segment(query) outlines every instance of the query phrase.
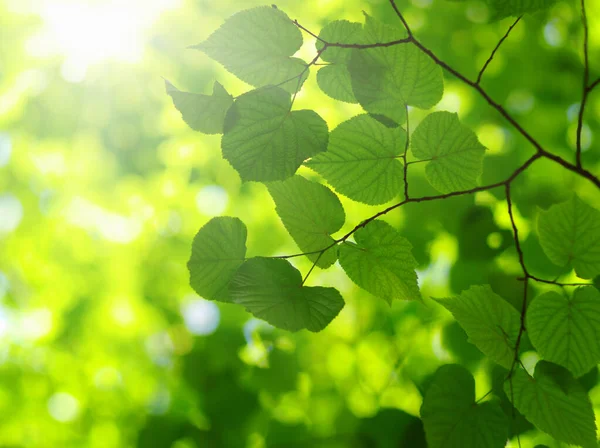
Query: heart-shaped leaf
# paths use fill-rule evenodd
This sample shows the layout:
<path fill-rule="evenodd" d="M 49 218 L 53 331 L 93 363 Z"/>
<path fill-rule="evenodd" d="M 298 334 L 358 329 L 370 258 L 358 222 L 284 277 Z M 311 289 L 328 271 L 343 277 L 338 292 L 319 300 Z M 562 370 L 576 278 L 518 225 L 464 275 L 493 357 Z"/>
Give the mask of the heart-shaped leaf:
<path fill-rule="evenodd" d="M 274 259 L 257 257 L 246 261 L 238 270 L 231 281 L 229 289 L 233 302 L 243 305 L 253 315 L 279 328 L 291 331 L 297 331 L 301 329 L 307 329 L 314 332 L 320 331 L 328 325 L 344 306 L 344 301 L 340 294 L 335 288 L 323 287 L 309 287 L 303 286 L 301 273 L 285 259 Z"/>

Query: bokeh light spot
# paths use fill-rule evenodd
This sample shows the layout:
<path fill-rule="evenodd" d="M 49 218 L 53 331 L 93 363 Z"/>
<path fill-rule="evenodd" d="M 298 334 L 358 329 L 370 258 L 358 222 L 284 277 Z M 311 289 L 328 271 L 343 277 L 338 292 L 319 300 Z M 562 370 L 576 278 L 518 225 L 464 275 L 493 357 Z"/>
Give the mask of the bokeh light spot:
<path fill-rule="evenodd" d="M 59 392 L 52 395 L 49 399 L 47 405 L 48 411 L 54 419 L 60 422 L 70 422 L 76 419 L 79 413 L 80 408 L 79 405 L 79 401 L 71 394 L 63 392 Z"/>
<path fill-rule="evenodd" d="M 215 303 L 202 299 L 197 299 L 188 302 L 182 306 L 181 312 L 183 316 L 186 326 L 191 333 L 195 335 L 207 335 L 215 332 L 220 322 L 220 312 L 218 307 Z"/>
<path fill-rule="evenodd" d="M 23 208 L 20 201 L 13 194 L 4 194 L 0 196 L 0 236 L 14 231 L 20 223 L 23 217 Z"/>
<path fill-rule="evenodd" d="M 228 202 L 228 194 L 223 188 L 215 185 L 210 185 L 202 188 L 196 196 L 196 202 L 198 210 L 203 214 L 207 216 L 217 216 L 222 214 L 226 209 Z"/>

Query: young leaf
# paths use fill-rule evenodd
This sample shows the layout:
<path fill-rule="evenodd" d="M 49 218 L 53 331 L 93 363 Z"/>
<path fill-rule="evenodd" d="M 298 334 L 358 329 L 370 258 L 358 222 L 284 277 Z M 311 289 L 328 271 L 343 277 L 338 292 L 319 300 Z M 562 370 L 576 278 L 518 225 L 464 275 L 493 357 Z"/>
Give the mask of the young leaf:
<path fill-rule="evenodd" d="M 344 302 L 340 294 L 335 288 L 319 287 L 306 287 L 302 285 L 301 273 L 286 260 L 263 258 L 248 259 L 236 272 L 230 284 L 229 289 L 233 302 L 242 305 L 255 316 L 277 327 L 294 332 L 305 328 L 314 332 L 320 331 L 328 325 L 344 306 Z"/>
<path fill-rule="evenodd" d="M 470 341 L 493 361 L 509 369 L 513 363 L 515 346 L 520 327 L 520 315 L 510 304 L 494 293 L 488 285 L 473 286 L 456 297 L 434 299 L 452 313 L 455 318 L 468 335 Z"/>
<path fill-rule="evenodd" d="M 406 139 L 406 132 L 400 127 L 390 129 L 368 115 L 362 114 L 342 123 L 331 132 L 328 151 L 311 158 L 306 165 L 320 174 L 339 192 L 354 200 L 372 205 L 385 203 L 395 197 L 402 189 L 403 175 L 402 164 L 398 158 L 404 150 Z"/>
<path fill-rule="evenodd" d="M 300 176 L 296 175 L 284 181 L 269 183 L 268 189 L 276 205 L 276 210 L 287 230 L 303 252 L 314 252 L 331 245 L 334 241 L 330 235 L 341 228 L 345 220 L 345 214 L 341 203 L 336 195 L 326 187 L 318 183 L 309 181 Z M 332 247 L 321 255 L 317 253 L 309 254 L 308 258 L 322 268 L 327 268 L 337 261 L 336 247 Z"/>
<path fill-rule="evenodd" d="M 600 212 L 574 195 L 568 201 L 552 206 L 548 211 L 540 211 L 538 221 L 538 232 L 541 246 L 548 257 L 553 263 L 559 266 L 564 266 L 572 263 L 578 276 L 587 279 L 592 278 L 600 273 Z"/>
<path fill-rule="evenodd" d="M 193 240 L 191 257 L 187 264 L 190 275 L 190 284 L 197 293 L 205 299 L 229 302 L 230 298 L 228 291 L 228 286 L 231 279 L 245 259 L 247 230 L 242 221 L 237 218 L 227 217 L 217 217 L 212 219 L 200 229 Z"/>
<path fill-rule="evenodd" d="M 482 171 L 482 164 L 485 148 L 478 140 L 475 133 L 460 123 L 457 114 L 448 112 L 434 112 L 426 117 L 414 131 L 411 140 L 411 149 L 414 156 L 421 160 L 427 160 L 426 175 L 431 185 L 442 193 L 446 193 L 473 188 L 477 185 L 477 179 Z"/>
<path fill-rule="evenodd" d="M 171 97 L 175 106 L 181 114 L 185 122 L 194 130 L 207 134 L 218 134 L 223 132 L 223 127 L 225 116 L 227 111 L 233 103 L 233 98 L 225 89 L 221 84 L 215 81 L 212 95 L 207 95 L 197 94 L 180 91 L 169 82 L 165 81 L 167 92 Z"/>
<path fill-rule="evenodd" d="M 536 366 L 533 378 L 521 369 L 516 370 L 511 379 L 505 383 L 504 389 L 508 397 L 514 396 L 513 404 L 525 417 L 540 429 L 558 440 L 588 448 L 597 448 L 594 414 L 590 400 L 582 386 L 576 381 L 568 370 L 546 361 L 540 361 Z"/>
<path fill-rule="evenodd" d="M 421 409 L 421 415 L 424 425 L 429 448 L 501 448 L 505 446 L 508 438 L 508 419 L 497 402 L 490 401 L 479 404 L 475 402 L 475 382 L 470 372 L 460 365 L 444 365 L 437 370 L 425 395 Z"/>
<path fill-rule="evenodd" d="M 316 113 L 310 110 L 290 111 L 291 105 L 290 95 L 280 88 L 268 86 L 241 95 L 227 113 L 225 120 L 225 130 L 221 143 L 223 155 L 239 173 L 242 181 L 268 181 L 283 180 L 293 175 L 304 160 L 326 150 L 328 139 L 328 128 L 324 120 Z"/>
<path fill-rule="evenodd" d="M 391 46 L 357 50 L 353 50 L 348 64 L 354 95 L 363 108 L 369 113 L 384 115 L 401 124 L 406 120 L 405 106 L 410 105 L 425 109 L 431 108 L 440 101 L 443 91 L 443 78 L 441 70 L 428 56 L 412 43 L 405 43 Z M 393 27 L 381 23 L 366 15 L 364 30 L 364 43 L 390 42 L 406 38 L 406 32 L 400 27 Z"/>
<path fill-rule="evenodd" d="M 346 65 L 338 64 L 332 64 L 322 67 L 317 73 L 317 82 L 322 91 L 333 99 L 349 103 L 356 103 L 357 101 L 352 90 L 352 86 L 349 72 Z"/>
<path fill-rule="evenodd" d="M 350 74 L 347 67 L 347 63 L 351 55 L 351 49 L 335 47 L 329 47 L 322 53 L 321 58 L 323 61 L 331 63 L 331 65 L 323 67 L 317 72 L 317 82 L 322 91 L 329 96 L 337 100 L 350 103 L 357 103 L 352 90 Z M 319 38 L 327 42 L 352 44 L 362 42 L 362 24 L 342 20 L 338 20 L 328 24 L 320 31 Z M 321 40 L 316 40 L 316 49 L 321 50 L 324 45 Z"/>
<path fill-rule="evenodd" d="M 415 269 L 417 267 L 417 263 L 412 254 L 412 246 L 400 233 L 387 223 L 376 219 L 354 233 L 356 244 L 346 242 L 339 248 L 339 260 L 342 267 L 351 280 L 359 286 L 374 295 L 383 298 L 391 305 L 393 299 L 416 300 L 421 300 Z"/>
<path fill-rule="evenodd" d="M 245 82 L 256 87 L 268 85 L 281 85 L 287 92 L 295 92 L 308 75 L 305 62 L 291 56 L 297 52 L 302 44 L 302 34 L 285 13 L 280 10 L 266 6 L 262 6 L 238 12 L 232 16 L 218 29 L 203 42 L 193 47 L 202 51 L 210 57 L 220 63 L 229 71 Z M 297 82 L 302 72 L 302 82 Z"/>
<path fill-rule="evenodd" d="M 586 373 L 600 361 L 600 292 L 593 287 L 584 287 L 576 290 L 571 298 L 555 292 L 548 292 L 540 296 L 533 301 L 527 311 L 527 326 L 528 334 L 533 345 L 544 359 L 561 365 L 567 368 L 577 377 Z"/>
<path fill-rule="evenodd" d="M 323 41 L 331 43 L 358 44 L 363 43 L 363 28 L 361 24 L 356 22 L 351 22 L 344 20 L 338 20 L 329 23 L 323 28 L 319 34 L 321 40 L 317 40 L 315 44 L 319 52 L 324 46 Z M 344 64 L 348 62 L 351 56 L 352 48 L 329 47 L 322 53 L 321 58 L 324 61 L 334 63 Z"/>

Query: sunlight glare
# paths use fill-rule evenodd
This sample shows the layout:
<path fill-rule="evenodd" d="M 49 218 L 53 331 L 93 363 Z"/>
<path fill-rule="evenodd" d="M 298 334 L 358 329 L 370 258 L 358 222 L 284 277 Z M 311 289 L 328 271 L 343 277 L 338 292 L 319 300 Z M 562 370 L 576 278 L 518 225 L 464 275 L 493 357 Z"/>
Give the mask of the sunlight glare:
<path fill-rule="evenodd" d="M 55 0 L 45 0 L 37 12 L 43 20 L 44 25 L 40 33 L 32 37 L 28 44 L 28 52 L 34 56 L 41 57 L 64 55 L 65 59 L 62 69 L 63 78 L 72 82 L 82 81 L 85 77 L 88 67 L 103 61 L 112 60 L 132 63 L 139 62 L 143 55 L 147 31 L 163 12 L 177 8 L 182 5 L 182 0 L 107 0 L 92 3 L 77 1 Z"/>

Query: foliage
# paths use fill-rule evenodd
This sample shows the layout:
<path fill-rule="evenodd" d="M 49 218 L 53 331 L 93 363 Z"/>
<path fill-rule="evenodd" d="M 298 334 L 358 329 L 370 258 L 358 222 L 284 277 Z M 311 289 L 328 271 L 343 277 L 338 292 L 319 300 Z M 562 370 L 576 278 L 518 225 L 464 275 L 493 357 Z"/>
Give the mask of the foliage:
<path fill-rule="evenodd" d="M 600 400 L 598 373 L 598 252 L 600 85 L 600 3 L 592 1 L 304 0 L 259 1 L 97 0 L 30 2 L 7 0 L 0 7 L 0 447 L 201 448 L 501 446 L 562 448 L 568 444 L 594 447 Z"/>
<path fill-rule="evenodd" d="M 600 294 L 590 285 L 562 295 L 554 291 L 540 295 L 528 308 L 528 290 L 530 281 L 562 287 L 585 285 L 540 278 L 528 272 L 512 202 L 512 188 L 518 177 L 539 159 L 548 159 L 600 187 L 600 179 L 581 164 L 582 146 L 578 136 L 575 164 L 552 153 L 520 126 L 502 106 L 491 99 L 480 83 L 487 65 L 519 19 L 509 29 L 479 73 L 477 81 L 471 81 L 441 60 L 416 38 L 394 0 L 389 2 L 403 25 L 394 27 L 365 14 L 364 25 L 346 21 L 330 22 L 318 35 L 285 15 L 277 6 L 249 9 L 234 15 L 198 47 L 241 79 L 260 87 L 236 98 L 223 122 L 222 154 L 238 172 L 242 181 L 265 181 L 283 223 L 303 253 L 272 258 L 247 258 L 233 275 L 220 276 L 222 259 L 231 260 L 227 253 L 215 254 L 215 247 L 229 248 L 232 243 L 228 232 L 211 235 L 210 241 L 195 239 L 192 259 L 205 255 L 217 262 L 206 266 L 189 263 L 192 285 L 201 296 L 218 279 L 228 282 L 232 302 L 240 304 L 257 317 L 285 330 L 323 330 L 338 314 L 345 303 L 336 289 L 304 286 L 314 267 L 329 268 L 338 257 L 340 266 L 355 284 L 392 305 L 392 299 L 421 300 L 412 246 L 402 233 L 378 218 L 409 203 L 432 201 L 503 188 L 515 246 L 522 273 L 523 298 L 517 309 L 493 291 L 490 285 L 474 286 L 451 299 L 435 299 L 452 313 L 472 344 L 507 371 L 504 389 L 513 404 L 534 426 L 561 441 L 587 447 L 597 446 L 593 409 L 584 388 L 575 380 L 599 363 L 596 344 L 600 334 Z M 509 420 L 497 402 L 476 403 L 472 375 L 461 366 L 440 366 L 426 391 L 420 411 L 429 447 L 503 447 L 508 440 Z M 411 133 L 409 122 L 411 108 L 430 109 L 443 98 L 442 68 L 479 92 L 536 150 L 501 182 L 479 185 L 486 148 L 454 112 L 436 111 L 425 116 Z M 572 270 L 583 280 L 600 275 L 600 212 L 574 195 L 568 200 L 538 214 L 539 244 L 553 264 Z M 317 81 L 324 93 L 337 100 L 359 104 L 367 114 L 358 115 L 334 127 L 329 138 L 326 123 L 315 111 L 293 110 L 296 97 L 309 72 L 322 59 L 326 64 Z M 339 194 L 369 205 L 383 204 L 403 194 L 404 199 L 368 217 L 338 239 L 330 237 L 344 225 L 343 207 L 327 187 L 295 174 L 302 164 L 320 174 Z M 425 162 L 425 178 L 442 195 L 409 196 L 409 165 Z M 537 2 L 492 3 L 493 17 L 514 16 L 546 7 L 551 3 Z M 302 43 L 300 29 L 316 39 L 316 54 L 310 62 L 291 68 L 299 60 L 290 58 Z M 520 359 L 526 333 L 541 359 L 532 378 Z M 304 278 L 286 259 L 307 255 L 313 264 Z M 583 111 L 587 93 L 599 83 L 589 83 L 586 39 Z M 225 218 L 213 218 L 198 235 Z M 190 121 L 189 111 L 179 106 L 184 119 Z M 587 36 L 586 10 L 583 4 L 585 40 Z M 231 263 L 239 264 L 238 254 Z"/>

